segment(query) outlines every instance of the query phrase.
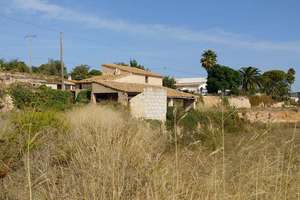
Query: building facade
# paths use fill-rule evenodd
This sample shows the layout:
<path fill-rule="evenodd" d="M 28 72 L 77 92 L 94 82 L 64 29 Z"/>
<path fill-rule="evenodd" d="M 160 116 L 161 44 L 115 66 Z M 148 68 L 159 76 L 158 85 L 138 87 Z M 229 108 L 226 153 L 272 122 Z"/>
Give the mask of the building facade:
<path fill-rule="evenodd" d="M 176 78 L 176 84 L 175 84 L 177 89 L 181 91 L 198 94 L 206 95 L 207 93 L 207 88 L 206 90 L 207 84 L 207 79 L 205 78 L 200 77 L 196 77 L 194 78 Z"/>
<path fill-rule="evenodd" d="M 129 107 L 133 116 L 139 118 L 151 119 L 164 121 L 166 118 L 167 106 L 174 106 L 174 101 L 180 101 L 185 108 L 188 109 L 195 106 L 196 98 L 194 95 L 168 88 L 162 86 L 163 76 L 152 72 L 127 66 L 112 64 L 103 64 L 102 69 L 103 75 L 94 77 L 77 82 L 77 88 L 79 91 L 83 89 L 91 89 L 91 101 L 95 103 L 108 100 L 116 101 L 124 105 Z"/>

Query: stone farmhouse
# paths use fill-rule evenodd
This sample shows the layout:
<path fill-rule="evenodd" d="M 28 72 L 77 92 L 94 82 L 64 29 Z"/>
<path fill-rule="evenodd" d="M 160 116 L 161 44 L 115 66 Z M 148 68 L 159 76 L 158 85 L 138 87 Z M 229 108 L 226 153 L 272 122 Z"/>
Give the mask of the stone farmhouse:
<path fill-rule="evenodd" d="M 102 64 L 102 75 L 79 81 L 76 84 L 77 91 L 85 89 L 91 89 L 91 102 L 95 103 L 107 100 L 113 100 L 129 107 L 133 117 L 160 120 L 166 120 L 167 107 L 176 105 L 181 106 L 187 109 L 194 107 L 197 97 L 191 94 L 168 88 L 162 86 L 163 75 L 144 70 L 127 66 L 114 64 Z"/>

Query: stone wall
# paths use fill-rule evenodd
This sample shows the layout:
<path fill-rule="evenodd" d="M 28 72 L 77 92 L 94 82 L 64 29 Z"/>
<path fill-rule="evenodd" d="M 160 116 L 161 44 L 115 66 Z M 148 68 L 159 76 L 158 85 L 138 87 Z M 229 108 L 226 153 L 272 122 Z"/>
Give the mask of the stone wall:
<path fill-rule="evenodd" d="M 258 122 L 263 123 L 299 123 L 300 121 L 300 112 L 291 110 L 275 111 L 269 110 L 265 110 L 263 111 L 255 111 L 243 112 L 239 113 L 239 117 L 248 121 L 252 123 Z"/>
<path fill-rule="evenodd" d="M 245 97 L 242 96 L 238 97 L 230 97 L 228 98 L 229 104 L 231 107 L 238 108 L 251 108 L 251 104 L 248 97 Z"/>
<path fill-rule="evenodd" d="M 146 88 L 143 93 L 140 94 L 134 97 L 130 100 L 130 107 L 131 113 L 134 117 L 138 118 L 142 118 L 149 119 L 165 121 L 166 120 L 167 104 L 167 95 L 165 90 L 164 89 L 152 88 Z"/>
<path fill-rule="evenodd" d="M 209 108 L 220 107 L 222 104 L 222 100 L 220 96 L 203 96 L 202 98 L 202 102 L 199 102 L 197 107 L 200 108 Z M 228 102 L 231 107 L 240 108 L 251 108 L 251 105 L 248 97 L 239 96 L 237 97 L 228 97 Z"/>
<path fill-rule="evenodd" d="M 12 110 L 13 110 L 14 107 L 12 98 L 10 97 L 12 96 L 6 95 L 1 99 L 0 100 L 0 112 L 8 112 Z"/>

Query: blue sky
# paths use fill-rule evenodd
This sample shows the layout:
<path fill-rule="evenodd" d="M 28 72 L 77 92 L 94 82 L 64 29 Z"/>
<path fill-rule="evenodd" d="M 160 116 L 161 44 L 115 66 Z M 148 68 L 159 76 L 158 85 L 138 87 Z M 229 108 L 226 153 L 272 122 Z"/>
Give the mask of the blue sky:
<path fill-rule="evenodd" d="M 48 58 L 59 59 L 59 31 L 64 32 L 65 54 L 65 62 L 69 70 L 77 64 L 86 64 L 98 69 L 102 63 L 127 62 L 130 58 L 134 58 L 152 70 L 167 75 L 179 77 L 206 76 L 205 72 L 201 67 L 199 62 L 201 54 L 205 49 L 214 49 L 218 55 L 218 63 L 238 69 L 245 66 L 253 66 L 258 67 L 264 71 L 270 69 L 281 69 L 286 70 L 292 66 L 299 72 L 294 89 L 300 90 L 300 12 L 300 2 L 296 0 L 228 0 L 224 1 L 216 0 L 205 1 L 199 0 L 190 0 L 182 1 L 166 0 L 162 1 L 156 0 L 83 0 L 1 0 L 0 5 L 1 10 L 0 19 L 1 26 L 0 31 L 0 57 L 8 59 L 18 58 L 28 62 L 28 45 L 23 36 L 30 34 L 37 35 L 32 44 L 33 52 L 33 64 L 37 65 L 47 62 Z"/>

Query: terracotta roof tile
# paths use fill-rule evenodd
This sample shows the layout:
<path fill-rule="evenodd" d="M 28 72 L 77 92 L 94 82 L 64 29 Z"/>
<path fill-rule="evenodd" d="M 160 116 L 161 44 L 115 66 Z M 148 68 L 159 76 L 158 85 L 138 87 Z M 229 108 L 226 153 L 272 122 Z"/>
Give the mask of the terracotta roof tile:
<path fill-rule="evenodd" d="M 161 88 L 166 90 L 167 92 L 167 96 L 170 98 L 186 98 L 193 99 L 197 98 L 196 96 L 188 93 L 182 92 L 177 90 L 164 87 L 160 86 L 156 86 L 143 84 L 129 83 L 123 83 L 111 81 L 99 80 L 98 81 L 94 81 L 94 82 L 110 88 L 113 89 L 120 91 L 127 92 L 135 93 L 139 93 L 143 92 L 145 88 Z"/>
<path fill-rule="evenodd" d="M 155 77 L 162 78 L 163 76 L 159 74 L 144 70 L 133 67 L 126 66 L 122 65 L 112 64 L 104 64 L 101 66 L 106 67 L 116 69 L 116 68 L 121 70 L 124 71 L 129 72 L 135 74 L 150 76 Z"/>

